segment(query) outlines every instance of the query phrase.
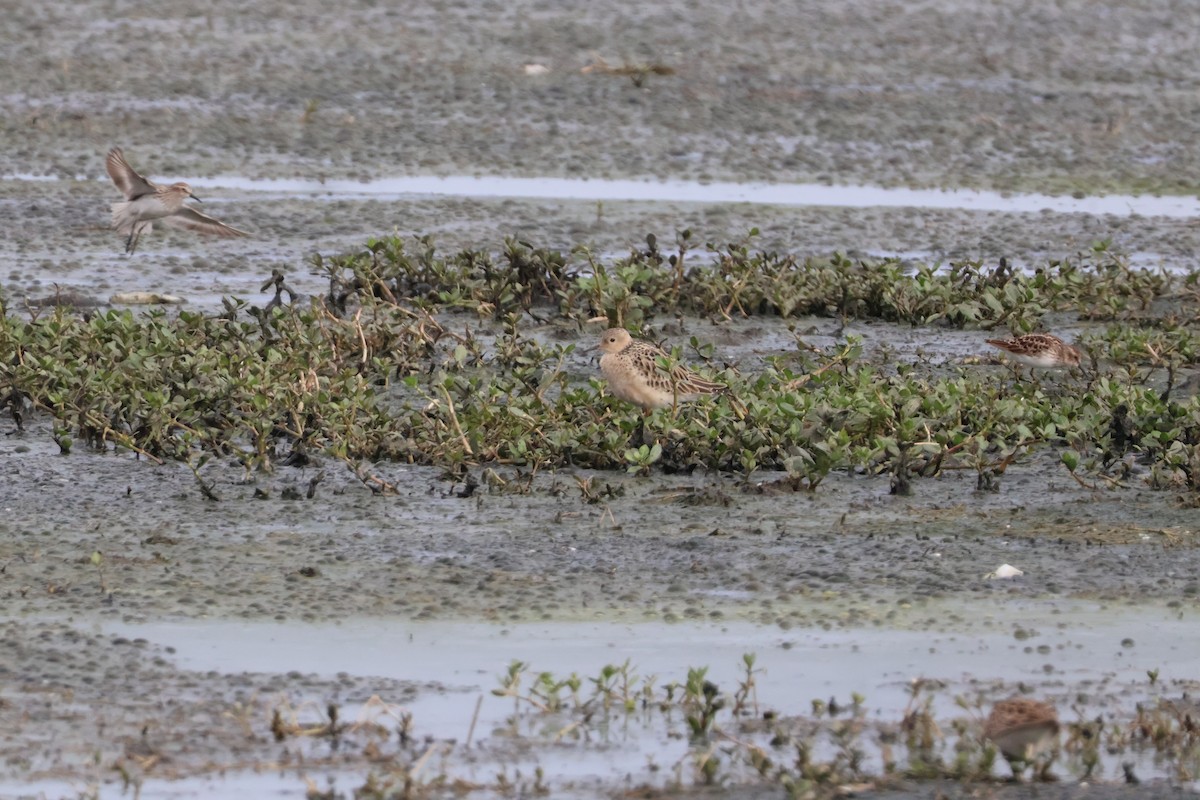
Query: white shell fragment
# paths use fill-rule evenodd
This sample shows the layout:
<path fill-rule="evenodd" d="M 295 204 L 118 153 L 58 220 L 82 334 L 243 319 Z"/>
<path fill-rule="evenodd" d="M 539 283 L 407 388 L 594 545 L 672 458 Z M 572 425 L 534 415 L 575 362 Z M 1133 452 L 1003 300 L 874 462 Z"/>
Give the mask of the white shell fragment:
<path fill-rule="evenodd" d="M 523 70 L 525 75 L 534 76 L 538 76 L 548 74 L 550 71 L 548 67 L 544 65 L 536 63 L 525 64 Z"/>
<path fill-rule="evenodd" d="M 1006 563 L 1003 564 L 994 571 L 984 578 L 988 580 L 999 579 L 1006 579 L 1024 575 L 1023 571 Z"/>

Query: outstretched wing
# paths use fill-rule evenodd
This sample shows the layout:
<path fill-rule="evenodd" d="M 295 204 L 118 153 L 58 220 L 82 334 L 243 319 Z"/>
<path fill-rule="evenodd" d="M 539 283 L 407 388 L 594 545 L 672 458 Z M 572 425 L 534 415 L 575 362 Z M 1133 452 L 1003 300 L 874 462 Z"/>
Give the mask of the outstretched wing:
<path fill-rule="evenodd" d="M 249 236 L 246 232 L 233 228 L 188 206 L 184 206 L 177 213 L 161 218 L 159 221 L 168 226 L 186 229 L 192 231 L 228 237 Z"/>
<path fill-rule="evenodd" d="M 118 147 L 113 147 L 106 156 L 106 169 L 111 179 L 127 200 L 133 200 L 141 196 L 153 193 L 157 190 L 157 186 L 147 180 L 133 169 L 124 158 L 122 150 Z"/>

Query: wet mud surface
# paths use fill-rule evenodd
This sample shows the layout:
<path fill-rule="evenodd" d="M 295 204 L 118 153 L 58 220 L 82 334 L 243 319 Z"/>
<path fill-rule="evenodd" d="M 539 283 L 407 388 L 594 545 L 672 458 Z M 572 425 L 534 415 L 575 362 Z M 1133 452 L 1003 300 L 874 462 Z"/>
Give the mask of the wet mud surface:
<path fill-rule="evenodd" d="M 333 13 L 320 3 L 209 3 L 202 11 L 182 2 L 157 3 L 152 12 L 112 3 L 89 6 L 90 19 L 69 2 L 23 4 L 1 24 L 8 47 L 0 65 L 13 78 L 3 97 L 7 131 L 0 172 L 96 175 L 96 152 L 118 141 L 132 150 L 167 141 L 153 171 L 292 176 L 372 177 L 382 173 L 472 172 L 593 177 L 672 176 L 1026 189 L 1191 191 L 1200 180 L 1200 161 L 1191 146 L 1196 127 L 1197 35 L 1186 6 L 1166 0 L 1095 4 L 1079 0 L 1040 6 L 935 0 L 914 5 L 826 2 L 795 7 L 761 3 L 722 7 L 683 1 L 637 5 L 443 2 L 411 9 L 350 1 Z M 581 71 L 601 60 L 614 67 L 665 66 L 675 74 L 647 76 L 639 88 L 629 76 Z M 546 67 L 546 74 L 525 74 L 533 63 Z"/>
<path fill-rule="evenodd" d="M 1107 240 L 1141 266 L 1195 269 L 1200 228 L 1185 220 L 1141 216 L 865 208 L 788 208 L 717 202 L 597 202 L 482 198 L 294 196 L 217 187 L 204 191 L 205 211 L 255 235 L 227 243 L 159 229 L 128 259 L 108 227 L 103 152 L 120 144 L 139 171 L 166 180 L 218 176 L 370 179 L 398 175 L 459 174 L 799 182 L 977 188 L 1045 192 L 1193 192 L 1199 183 L 1196 34 L 1191 8 L 1171 2 L 1027 4 L 935 1 L 911 5 L 865 3 L 778 4 L 438 3 L 411 9 L 368 3 L 272 3 L 158 4 L 23 2 L 0 18 L 0 71 L 0 217 L 0 288 L 13 310 L 65 290 L 104 304 L 115 292 L 163 292 L 210 311 L 228 294 L 263 303 L 259 286 L 275 267 L 310 295 L 326 289 L 307 258 L 355 247 L 374 234 L 432 234 L 440 249 L 493 248 L 510 234 L 544 247 L 621 255 L 653 232 L 664 245 L 686 228 L 701 242 L 739 241 L 757 226 L 753 247 L 815 255 L 832 252 L 929 260 L 1008 258 L 1027 267 Z M 214 467 L 219 503 L 202 498 L 188 469 L 78 451 L 61 457 L 41 418 L 0 441 L 0 796 L 77 796 L 94 785 L 118 792 L 123 772 L 155 797 L 238 796 L 282 789 L 300 797 L 305 777 L 362 776 L 372 762 L 369 731 L 339 751 L 319 737 L 273 741 L 271 709 L 288 708 L 314 726 L 330 702 L 358 710 L 376 696 L 395 706 L 459 699 L 437 740 L 462 739 L 476 695 L 490 691 L 508 659 L 555 652 L 555 643 L 536 643 L 454 678 L 409 664 L 331 671 L 303 657 L 264 670 L 206 665 L 136 631 L 159 622 L 275 624 L 302 631 L 359 620 L 434 625 L 622 624 L 635 641 L 639 625 L 750 626 L 794 636 L 837 632 L 868 644 L 874 631 L 1020 637 L 1029 627 L 1052 627 L 1058 603 L 1082 603 L 1113 623 L 1090 671 L 1036 674 L 1000 654 L 987 669 L 990 696 L 1007 696 L 1020 683 L 1067 706 L 1152 620 L 1194 620 L 1200 595 L 1197 512 L 1173 494 L 1144 489 L 1136 470 L 1125 489 L 1091 491 L 1072 481 L 1051 452 L 1023 459 L 1007 471 L 998 492 L 980 492 L 967 472 L 919 481 L 910 497 L 891 496 L 886 476 L 832 475 L 815 494 L 792 493 L 761 479 L 558 471 L 530 477 L 497 467 L 498 482 L 469 494 L 435 469 L 377 464 L 399 495 L 376 498 L 336 462 L 252 477 L 229 465 Z M 792 343 L 783 323 L 684 321 L 667 335 L 708 339 L 743 371 Z M 906 356 L 953 364 L 981 355 L 983 335 L 850 322 L 869 350 L 889 343 Z M 554 777 L 565 758 L 541 753 L 556 796 L 611 796 L 627 789 L 623 761 L 594 765 L 588 781 Z M 525 756 L 521 742 L 483 727 L 481 748 L 446 770 L 479 777 Z M 1172 675 L 1177 695 L 1199 676 L 1167 648 L 1146 647 L 1137 658 Z M 581 71 L 600 57 L 610 65 L 667 65 L 675 74 L 631 77 Z M 927 783 L 869 796 L 963 796 L 973 787 Z M 1092 797 L 1127 797 L 1115 762 L 1085 791 Z M 561 668 L 586 673 L 623 658 L 619 643 Z M 787 713 L 804 713 L 814 690 L 768 698 Z M 1075 797 L 1085 790 L 1073 782 L 1036 788 L 1037 797 Z M 1013 581 L 984 579 L 1005 562 L 1025 571 Z M 952 659 L 913 668 L 961 678 Z M 681 673 L 706 653 L 682 648 L 673 667 Z M 993 797 L 1030 797 L 1028 788 L 987 785 Z M 382 634 L 374 630 L 344 647 L 367 653 Z M 185 784 L 224 771 L 247 783 Z M 831 684 L 820 691 L 845 696 L 878 687 Z M 584 381 L 596 368 L 583 354 L 570 367 Z M 578 482 L 612 488 L 590 504 Z M 818 340 L 834 321 L 802 321 Z M 744 789 L 738 796 L 780 797 L 779 790 Z M 322 469 L 327 475 L 309 500 L 308 483 Z M 1141 698 L 1130 681 L 1111 694 Z"/>
<path fill-rule="evenodd" d="M 266 197 L 217 189 L 204 192 L 206 212 L 254 232 L 252 240 L 197 241 L 194 234 L 159 229 L 148 234 L 135 259 L 122 255 L 120 237 L 106 231 L 104 210 L 112 198 L 111 186 L 98 180 L 85 183 L 0 182 L 0 208 L 8 207 L 23 223 L 0 233 L 1 278 L 11 299 L 41 299 L 56 291 L 73 290 L 104 304 L 118 292 L 162 292 L 182 296 L 193 308 L 220 308 L 220 297 L 231 295 L 261 304 L 270 298 L 259 289 L 274 268 L 287 271 L 289 284 L 306 294 L 321 295 L 329 286 L 309 265 L 313 253 L 334 254 L 357 248 L 370 237 L 396 233 L 407 236 L 430 235 L 441 252 L 497 247 L 508 235 L 563 253 L 582 243 L 597 253 L 619 257 L 645 245 L 645 236 L 655 234 L 664 252 L 671 252 L 678 232 L 690 229 L 695 243 L 691 258 L 704 258 L 706 245 L 745 241 L 764 250 L 822 256 L 838 251 L 853 257 L 898 257 L 927 263 L 966 260 L 995 264 L 1002 255 L 1017 266 L 1028 267 L 1087 251 L 1095 242 L 1108 241 L 1139 267 L 1187 270 L 1199 266 L 1200 227 L 1185 220 L 1133 216 L 908 209 L 786 208 L 745 204 L 546 201 L 519 199 L 409 198 L 391 201 L 332 197 Z M 38 196 L 33 208 L 28 207 L 30 192 Z"/>

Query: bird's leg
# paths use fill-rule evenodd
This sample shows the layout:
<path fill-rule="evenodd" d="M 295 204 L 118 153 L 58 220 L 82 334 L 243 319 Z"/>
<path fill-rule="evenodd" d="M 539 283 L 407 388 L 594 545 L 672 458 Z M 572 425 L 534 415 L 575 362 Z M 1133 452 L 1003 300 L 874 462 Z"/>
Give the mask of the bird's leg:
<path fill-rule="evenodd" d="M 141 234 L 150 223 L 145 222 L 140 222 L 132 225 L 126 245 L 126 252 L 132 256 L 140 239 Z"/>
<path fill-rule="evenodd" d="M 1051 751 L 1039 759 L 1040 763 L 1035 762 L 1036 773 L 1036 779 L 1041 782 L 1055 782 L 1059 779 L 1049 771 L 1058 754 L 1057 745 Z"/>
<path fill-rule="evenodd" d="M 639 446 L 647 444 L 646 437 L 646 421 L 649 411 L 648 409 L 643 409 L 639 421 L 637 430 L 635 434 L 635 438 Z"/>

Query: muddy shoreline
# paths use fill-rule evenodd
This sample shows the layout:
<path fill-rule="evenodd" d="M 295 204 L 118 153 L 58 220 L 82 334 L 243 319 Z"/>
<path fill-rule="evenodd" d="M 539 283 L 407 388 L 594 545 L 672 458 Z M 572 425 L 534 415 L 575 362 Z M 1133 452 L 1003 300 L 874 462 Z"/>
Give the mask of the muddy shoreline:
<path fill-rule="evenodd" d="M 220 185 L 204 191 L 207 211 L 255 235 L 231 243 L 154 230 L 131 259 L 108 228 L 102 153 L 118 144 L 148 176 L 372 180 L 403 175 L 485 175 L 966 188 L 1058 194 L 1194 194 L 1199 184 L 1196 36 L 1176 2 L 1064 3 L 1048 6 L 938 0 L 903 8 L 864 2 L 712 8 L 694 3 L 443 4 L 399 10 L 365 2 L 193 6 L 171 0 L 146 10 L 119 3 L 20 3 L 0 20 L 0 67 L 9 78 L 0 114 L 0 282 L 10 313 L 29 314 L 24 301 L 71 290 L 104 303 L 117 291 L 180 294 L 189 310 L 216 310 L 229 294 L 262 305 L 261 283 L 276 268 L 310 296 L 327 289 L 308 259 L 359 247 L 371 235 L 432 235 L 440 250 L 497 249 L 507 235 L 564 252 L 580 244 L 614 259 L 655 234 L 665 249 L 684 228 L 699 242 L 750 242 L 762 250 L 932 261 L 1008 259 L 1024 269 L 1107 242 L 1140 268 L 1196 269 L 1200 225 L 1143 215 L 775 206 L 720 202 L 602 202 L 462 197 L 277 197 Z M 458 700 L 433 738 L 462 741 L 476 695 L 488 693 L 510 658 L 549 656 L 563 645 L 535 641 L 458 680 L 404 663 L 330 673 L 306 658 L 260 670 L 206 666 L 171 642 L 138 635 L 139 624 L 272 624 L 299 632 L 342 622 L 369 631 L 344 647 L 364 654 L 386 634 L 368 625 L 627 625 L 563 668 L 589 674 L 654 625 L 702 625 L 800 639 L 836 632 L 859 640 L 836 651 L 848 666 L 878 633 L 1011 637 L 979 675 L 964 677 L 953 659 L 912 662 L 958 691 L 1000 698 L 1021 687 L 1126 725 L 1130 709 L 1095 698 L 1143 699 L 1146 686 L 1107 670 L 1130 663 L 1170 675 L 1163 697 L 1195 690 L 1170 646 L 1138 645 L 1148 620 L 1192 621 L 1200 609 L 1196 511 L 1172 493 L 1149 491 L 1136 467 L 1127 488 L 1089 490 L 1072 481 L 1051 452 L 1020 460 L 989 493 L 964 472 L 918 481 L 910 497 L 891 496 L 886 476 L 832 475 L 815 494 L 782 492 L 760 477 L 597 474 L 566 470 L 529 477 L 497 467 L 511 491 L 482 489 L 468 497 L 437 469 L 375 465 L 401 492 L 377 498 L 337 463 L 252 476 L 227 463 L 210 468 L 220 503 L 202 498 L 188 469 L 81 450 L 61 457 L 44 416 L 0 438 L 0 719 L 0 797 L 110 795 L 132 778 L 148 797 L 304 795 L 306 778 L 357 788 L 374 762 L 362 739 L 341 751 L 271 738 L 271 709 L 298 709 L 296 718 L 317 725 L 327 703 L 416 705 L 418 732 L 439 699 Z M 506 738 L 501 712 L 485 705 L 481 751 L 446 756 L 446 774 L 479 782 L 472 796 L 499 796 L 494 772 L 519 763 L 528 790 L 532 766 L 543 763 L 554 797 L 608 797 L 637 787 L 622 779 L 645 754 L 619 754 L 577 777 L 538 735 Z M 978 355 L 981 334 L 847 321 L 870 351 L 885 346 L 938 366 Z M 750 369 L 791 340 L 782 321 L 669 322 L 670 337 L 698 336 Z M 1083 788 L 1064 767 L 1059 787 L 986 787 L 997 796 L 1126 796 L 1118 762 Z M 768 698 L 783 714 L 805 714 L 811 699 L 802 665 L 770 667 L 805 687 Z M 820 694 L 894 693 L 904 680 L 895 675 L 820 686 Z M 1073 641 L 1063 604 L 1084 604 L 1102 645 Z M 974 786 L 920 783 L 877 793 L 962 796 Z M 1138 795 L 1194 790 L 1194 782 L 1163 770 Z M 583 499 L 579 478 L 612 486 L 601 504 Z M 288 498 L 320 470 L 328 474 L 313 499 Z M 831 333 L 837 320 L 796 320 L 816 340 Z M 1025 570 L 1015 581 L 984 580 L 1004 562 Z M 673 678 L 704 655 L 681 646 Z M 644 783 L 676 797 L 662 773 L 646 773 Z M 569 367 L 584 381 L 596 367 L 582 356 Z M 1081 650 L 1093 662 L 1074 669 L 1061 654 Z M 780 796 L 777 788 L 745 787 L 738 796 Z M 772 638 L 763 650 L 776 659 L 791 648 Z M 425 751 L 386 751 L 409 765 Z M 1074 335 L 1086 326 L 1063 318 L 1058 328 Z M 677 796 L 706 796 L 688 780 Z M 606 74 L 601 63 L 647 74 Z"/>

